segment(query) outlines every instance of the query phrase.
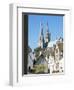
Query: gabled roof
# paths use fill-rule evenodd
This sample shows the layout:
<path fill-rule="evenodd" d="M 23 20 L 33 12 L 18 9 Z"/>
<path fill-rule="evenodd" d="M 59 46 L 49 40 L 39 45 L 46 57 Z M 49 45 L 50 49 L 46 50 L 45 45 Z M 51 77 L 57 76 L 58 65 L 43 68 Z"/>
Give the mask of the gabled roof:
<path fill-rule="evenodd" d="M 36 62 L 36 65 L 43 64 L 47 63 L 47 62 L 44 56 L 42 55 L 41 54 Z"/>

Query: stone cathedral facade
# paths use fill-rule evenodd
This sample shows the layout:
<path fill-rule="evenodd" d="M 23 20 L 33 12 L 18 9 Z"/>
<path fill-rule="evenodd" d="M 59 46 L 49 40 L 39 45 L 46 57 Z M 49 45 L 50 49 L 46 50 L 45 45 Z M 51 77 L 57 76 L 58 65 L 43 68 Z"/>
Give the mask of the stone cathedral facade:
<path fill-rule="evenodd" d="M 53 41 L 51 41 L 51 33 L 49 31 L 48 23 L 46 24 L 45 31 L 46 31 L 44 35 L 43 31 L 44 31 L 43 25 L 44 24 L 40 23 L 40 33 L 38 43 L 38 47 L 34 49 L 34 51 L 33 53 L 31 49 L 28 55 L 29 60 L 28 58 L 28 60 L 29 64 L 28 62 L 28 67 L 32 69 L 33 71 L 33 73 L 51 73 L 49 74 L 58 73 L 63 73 L 64 71 L 64 66 L 63 51 L 63 39 L 64 38 L 60 37 L 57 39 Z"/>

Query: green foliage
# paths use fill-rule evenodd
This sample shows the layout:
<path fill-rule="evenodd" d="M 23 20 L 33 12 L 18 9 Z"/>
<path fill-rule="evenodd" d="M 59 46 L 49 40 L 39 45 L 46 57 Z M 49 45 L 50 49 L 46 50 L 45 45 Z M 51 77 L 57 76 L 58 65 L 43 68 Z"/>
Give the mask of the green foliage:
<path fill-rule="evenodd" d="M 38 47 L 33 50 L 37 52 L 41 50 L 41 47 Z"/>
<path fill-rule="evenodd" d="M 47 73 L 48 71 L 48 66 L 46 65 L 38 64 L 40 65 L 35 65 L 34 69 L 35 67 L 34 71 L 35 69 L 35 73 Z"/>

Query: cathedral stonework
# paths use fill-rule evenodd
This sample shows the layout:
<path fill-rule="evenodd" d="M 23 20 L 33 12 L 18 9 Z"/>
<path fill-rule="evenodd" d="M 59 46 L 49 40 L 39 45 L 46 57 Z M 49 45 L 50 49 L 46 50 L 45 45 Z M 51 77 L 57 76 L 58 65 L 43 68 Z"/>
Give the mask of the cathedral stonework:
<path fill-rule="evenodd" d="M 60 37 L 57 39 L 53 41 L 51 39 L 51 32 L 50 34 L 48 24 L 47 22 L 46 26 L 44 30 L 43 25 L 44 24 L 40 23 L 40 34 L 38 43 L 38 47 L 34 49 L 34 51 L 33 53 L 31 49 L 29 55 L 28 53 L 28 58 L 29 58 L 28 62 L 30 62 L 28 65 L 28 70 L 30 74 L 31 70 L 32 70 L 33 73 L 48 73 L 52 74 L 57 73 L 63 73 L 64 71 L 64 66 L 63 51 L 63 39 L 64 38 Z M 45 29 L 46 32 L 44 36 L 44 34 L 43 30 L 44 31 Z"/>
<path fill-rule="evenodd" d="M 48 44 L 50 41 L 50 35 L 49 31 L 48 22 L 46 25 L 46 29 L 45 27 L 46 33 L 45 37 L 44 39 L 43 29 L 44 31 L 43 24 L 41 22 L 40 27 L 40 34 L 39 39 L 38 46 L 42 48 L 46 48 Z"/>

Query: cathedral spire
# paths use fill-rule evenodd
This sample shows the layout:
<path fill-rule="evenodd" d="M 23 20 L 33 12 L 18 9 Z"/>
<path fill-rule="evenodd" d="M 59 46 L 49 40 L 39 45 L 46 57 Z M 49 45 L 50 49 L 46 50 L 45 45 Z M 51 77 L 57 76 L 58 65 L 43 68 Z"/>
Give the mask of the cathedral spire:
<path fill-rule="evenodd" d="M 47 21 L 46 27 L 46 31 L 49 32 L 48 22 Z"/>
<path fill-rule="evenodd" d="M 50 40 L 50 35 L 49 30 L 48 23 L 47 21 L 46 28 L 46 32 L 45 41 L 47 44 Z"/>
<path fill-rule="evenodd" d="M 39 44 L 38 42 L 39 47 L 44 48 L 44 40 L 43 29 L 43 25 L 44 24 L 40 23 L 40 33 L 39 40 Z"/>
<path fill-rule="evenodd" d="M 43 25 L 41 21 L 40 26 L 40 35 L 44 36 L 43 35 Z"/>

